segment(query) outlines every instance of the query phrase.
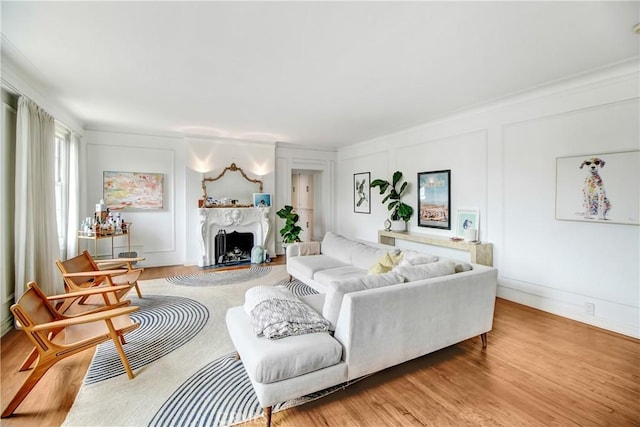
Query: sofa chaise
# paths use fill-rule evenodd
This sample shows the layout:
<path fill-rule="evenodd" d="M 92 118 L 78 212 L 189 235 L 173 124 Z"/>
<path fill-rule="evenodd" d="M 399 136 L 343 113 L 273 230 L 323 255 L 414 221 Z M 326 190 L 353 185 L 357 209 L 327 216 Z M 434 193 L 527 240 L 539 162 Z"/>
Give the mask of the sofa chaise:
<path fill-rule="evenodd" d="M 228 331 L 237 352 L 241 359 L 270 425 L 272 405 L 351 381 L 480 335 L 486 347 L 486 333 L 492 329 L 498 272 L 495 268 L 436 257 L 414 251 L 401 251 L 397 248 L 354 240 L 328 232 L 321 243 L 294 244 L 287 248 L 287 268 L 289 273 L 322 293 L 299 298 L 310 310 L 326 319 L 329 331 L 288 336 L 280 339 L 268 339 L 254 333 L 251 314 L 244 306 L 229 308 L 226 317 Z"/>

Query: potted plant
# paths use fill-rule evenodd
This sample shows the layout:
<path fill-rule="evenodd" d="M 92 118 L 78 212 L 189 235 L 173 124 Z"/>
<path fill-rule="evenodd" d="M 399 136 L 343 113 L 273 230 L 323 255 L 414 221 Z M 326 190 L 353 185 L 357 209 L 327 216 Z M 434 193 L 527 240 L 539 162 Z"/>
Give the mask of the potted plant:
<path fill-rule="evenodd" d="M 380 195 L 387 193 L 382 202 L 383 204 L 389 201 L 387 207 L 390 213 L 388 220 L 384 223 L 390 222 L 386 228 L 395 231 L 405 231 L 407 222 L 409 221 L 413 213 L 413 208 L 409 205 L 401 201 L 401 197 L 406 190 L 408 184 L 405 180 L 398 189 L 403 173 L 397 170 L 393 175 L 391 184 L 388 180 L 376 179 L 371 182 L 370 187 L 379 187 Z"/>
<path fill-rule="evenodd" d="M 289 205 L 286 205 L 275 213 L 280 218 L 285 220 L 285 224 L 283 228 L 279 230 L 279 232 L 283 239 L 283 242 L 286 244 L 292 243 L 301 241 L 300 240 L 298 235 L 302 232 L 302 228 L 296 224 L 299 219 L 299 215 L 295 212 L 293 207 Z"/>

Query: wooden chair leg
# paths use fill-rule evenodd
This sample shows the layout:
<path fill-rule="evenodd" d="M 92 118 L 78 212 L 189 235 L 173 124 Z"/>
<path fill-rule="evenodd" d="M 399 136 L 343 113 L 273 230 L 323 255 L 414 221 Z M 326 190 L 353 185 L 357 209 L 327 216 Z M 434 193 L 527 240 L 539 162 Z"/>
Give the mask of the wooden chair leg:
<path fill-rule="evenodd" d="M 264 408 L 264 411 L 266 419 L 266 426 L 269 427 L 271 426 L 272 412 L 272 407 L 270 406 Z"/>
<path fill-rule="evenodd" d="M 135 285 L 134 285 L 138 298 L 142 298 L 142 295 L 138 285 L 137 280 Z"/>
<path fill-rule="evenodd" d="M 35 361 L 38 359 L 39 354 L 37 349 L 33 348 L 29 355 L 25 358 L 24 362 L 20 365 L 19 371 L 25 371 L 30 369 Z"/>
<path fill-rule="evenodd" d="M 112 340 L 120 356 L 120 358 L 127 373 L 129 379 L 133 379 L 135 377 L 132 371 L 125 353 L 119 338 L 118 334 L 113 325 L 111 319 L 107 319 L 106 322 L 109 329 Z"/>
<path fill-rule="evenodd" d="M 2 413 L 0 417 L 4 418 L 13 414 L 16 409 L 22 402 L 47 371 L 57 360 L 37 366 L 32 371 L 24 383 L 13 398 L 9 404 Z"/>
<path fill-rule="evenodd" d="M 483 333 L 480 335 L 482 343 L 482 348 L 486 348 L 487 346 L 487 333 Z"/>
<path fill-rule="evenodd" d="M 38 360 L 39 356 L 38 350 L 34 347 L 30 354 L 24 360 L 19 369 L 20 372 L 25 371 L 30 369 L 34 363 Z M 62 330 L 55 330 L 49 333 L 49 339 L 51 340 Z"/>
<path fill-rule="evenodd" d="M 289 280 L 287 281 L 291 282 L 293 278 L 291 274 L 289 274 Z"/>

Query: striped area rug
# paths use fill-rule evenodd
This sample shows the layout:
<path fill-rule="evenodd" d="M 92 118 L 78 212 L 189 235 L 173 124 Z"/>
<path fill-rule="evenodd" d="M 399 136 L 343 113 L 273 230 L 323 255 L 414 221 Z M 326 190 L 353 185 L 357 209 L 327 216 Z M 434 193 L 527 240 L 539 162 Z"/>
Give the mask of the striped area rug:
<path fill-rule="evenodd" d="M 231 353 L 220 358 L 211 363 L 188 379 L 170 398 L 148 424 L 149 427 L 174 427 L 205 426 L 210 427 L 229 426 L 250 421 L 263 416 L 263 410 L 254 392 L 252 385 L 240 360 L 236 360 L 235 354 Z M 274 405 L 272 411 L 276 412 L 321 398 L 344 388 L 349 384 L 345 383 L 293 400 Z"/>
<path fill-rule="evenodd" d="M 135 375 L 134 380 L 128 378 L 111 343 L 103 343 L 98 348 L 84 382 L 64 423 L 63 427 L 168 426 L 225 426 L 253 420 L 262 415 L 262 410 L 241 362 L 233 357 L 233 346 L 226 330 L 225 315 L 228 308 L 244 304 L 244 293 L 253 286 L 268 284 L 286 287 L 297 295 L 309 295 L 317 293 L 305 284 L 295 280 L 289 282 L 286 266 L 276 265 L 265 276 L 228 286 L 176 286 L 163 278 L 140 282 L 143 299 L 130 295 L 133 303 L 141 307 L 134 317 L 142 326 L 128 335 L 124 348 Z M 326 395 L 342 388 L 337 387 L 274 406 L 275 411 L 299 405 Z"/>
<path fill-rule="evenodd" d="M 133 320 L 140 323 L 140 327 L 125 336 L 127 343 L 124 347 L 131 369 L 135 370 L 164 356 L 186 343 L 199 333 L 209 319 L 209 311 L 205 306 L 191 299 L 174 296 L 166 296 L 150 295 L 143 298 L 131 297 L 132 305 L 140 306 L 140 310 L 130 315 Z M 112 341 L 108 341 L 98 346 L 92 362 L 83 383 L 88 385 L 124 374 L 125 370 Z"/>
<path fill-rule="evenodd" d="M 204 286 L 227 285 L 239 283 L 263 277 L 270 273 L 272 268 L 268 266 L 251 266 L 250 268 L 215 272 L 211 272 L 176 276 L 165 279 L 173 284 L 184 286 Z"/>

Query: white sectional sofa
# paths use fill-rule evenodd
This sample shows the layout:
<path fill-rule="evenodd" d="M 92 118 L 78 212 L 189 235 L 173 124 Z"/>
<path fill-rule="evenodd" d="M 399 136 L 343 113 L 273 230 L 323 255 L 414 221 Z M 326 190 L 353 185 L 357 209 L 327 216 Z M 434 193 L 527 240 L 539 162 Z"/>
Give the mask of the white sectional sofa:
<path fill-rule="evenodd" d="M 272 405 L 362 377 L 477 336 L 482 336 L 482 344 L 486 346 L 486 333 L 492 329 L 498 271 L 491 267 L 445 259 L 410 251 L 400 251 L 396 248 L 349 239 L 333 233 L 327 233 L 322 243 L 289 245 L 287 252 L 287 269 L 290 274 L 322 293 L 299 298 L 331 323 L 330 332 L 318 332 L 272 340 L 256 336 L 248 313 L 242 306 L 229 309 L 226 318 L 229 333 L 267 416 L 269 425 Z M 388 273 L 378 262 L 391 259 L 399 263 Z M 378 274 L 368 274 L 375 269 Z"/>

